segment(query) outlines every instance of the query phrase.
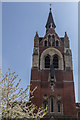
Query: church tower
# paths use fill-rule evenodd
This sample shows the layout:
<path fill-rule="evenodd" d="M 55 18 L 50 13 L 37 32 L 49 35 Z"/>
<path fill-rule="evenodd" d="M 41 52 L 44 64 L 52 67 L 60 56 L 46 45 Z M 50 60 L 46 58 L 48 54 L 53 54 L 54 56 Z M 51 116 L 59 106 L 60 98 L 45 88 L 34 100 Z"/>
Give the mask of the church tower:
<path fill-rule="evenodd" d="M 72 58 L 72 54 L 69 43 L 69 38 L 66 32 L 65 33 L 64 37 L 59 37 L 55 30 L 56 26 L 53 18 L 51 8 L 50 9 L 48 18 L 45 28 L 46 26 L 46 32 L 44 37 L 39 37 L 38 33 L 36 31 L 36 34 L 34 38 L 34 43 L 33 56 L 31 72 L 31 82 L 30 80 L 31 86 L 31 90 L 35 88 L 37 85 L 37 89 L 34 94 L 34 97 L 31 102 L 40 107 L 41 106 L 45 107 L 48 106 L 48 112 L 46 116 L 49 118 L 51 118 L 51 117 L 63 120 L 65 118 L 69 120 L 69 118 L 77 118 L 76 117 L 76 112 L 75 99 L 74 84 L 73 77 Z M 73 119 L 75 120 L 77 119 Z"/>

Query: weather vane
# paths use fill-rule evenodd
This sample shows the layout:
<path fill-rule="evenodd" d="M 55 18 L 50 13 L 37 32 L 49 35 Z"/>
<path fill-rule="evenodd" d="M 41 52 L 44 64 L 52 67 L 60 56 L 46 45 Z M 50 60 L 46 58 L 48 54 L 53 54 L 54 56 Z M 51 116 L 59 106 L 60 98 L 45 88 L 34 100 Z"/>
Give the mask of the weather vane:
<path fill-rule="evenodd" d="M 50 8 L 52 4 L 50 2 Z"/>
<path fill-rule="evenodd" d="M 52 4 L 50 2 L 50 9 L 51 11 L 51 6 Z"/>

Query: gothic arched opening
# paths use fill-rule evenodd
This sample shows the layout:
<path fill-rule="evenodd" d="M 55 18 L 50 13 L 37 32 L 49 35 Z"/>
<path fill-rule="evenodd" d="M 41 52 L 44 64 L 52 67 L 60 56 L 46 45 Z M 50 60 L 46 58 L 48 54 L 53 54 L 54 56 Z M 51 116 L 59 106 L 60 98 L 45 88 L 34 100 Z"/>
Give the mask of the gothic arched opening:
<path fill-rule="evenodd" d="M 58 55 L 56 53 L 53 57 L 53 62 L 54 68 L 58 68 L 59 67 L 58 62 Z"/>
<path fill-rule="evenodd" d="M 56 36 L 52 35 L 52 38 L 55 39 L 55 37 Z"/>
<path fill-rule="evenodd" d="M 53 107 L 53 98 L 51 98 L 51 111 L 52 113 L 54 108 Z"/>
<path fill-rule="evenodd" d="M 51 35 L 48 35 L 48 41 L 51 37 Z"/>
<path fill-rule="evenodd" d="M 60 112 L 60 103 L 58 103 L 58 112 Z"/>
<path fill-rule="evenodd" d="M 47 41 L 45 39 L 44 46 L 47 46 Z"/>
<path fill-rule="evenodd" d="M 47 56 L 45 58 L 45 68 L 50 68 L 50 58 L 51 57 Z"/>
<path fill-rule="evenodd" d="M 59 42 L 58 44 L 58 39 L 56 42 L 56 46 L 58 46 Z"/>

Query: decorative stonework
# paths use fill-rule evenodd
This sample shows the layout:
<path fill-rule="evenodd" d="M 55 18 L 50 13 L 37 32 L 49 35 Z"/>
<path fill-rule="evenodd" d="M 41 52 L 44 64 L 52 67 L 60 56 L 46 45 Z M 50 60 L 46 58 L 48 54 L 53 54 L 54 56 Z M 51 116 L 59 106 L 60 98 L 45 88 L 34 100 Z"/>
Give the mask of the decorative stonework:
<path fill-rule="evenodd" d="M 64 53 L 65 65 L 65 70 L 67 70 L 71 69 L 72 71 L 72 53 L 70 49 L 71 48 L 64 48 Z"/>
<path fill-rule="evenodd" d="M 47 100 L 48 98 L 47 94 L 44 94 L 43 98 L 45 99 L 43 100 Z"/>
<path fill-rule="evenodd" d="M 67 55 L 71 55 L 72 57 L 72 53 L 70 49 L 71 48 L 64 48 L 64 54 Z"/>
<path fill-rule="evenodd" d="M 61 96 L 59 95 L 57 95 L 57 101 L 61 101 Z"/>
<path fill-rule="evenodd" d="M 49 53 L 50 56 L 52 57 L 54 54 L 53 50 L 50 50 Z"/>
<path fill-rule="evenodd" d="M 49 34 L 44 38 L 43 45 L 44 46 L 49 46 L 47 47 L 51 46 L 52 47 L 56 46 L 60 46 L 60 41 L 55 34 Z M 50 39 L 49 37 L 50 35 Z M 54 39 L 53 37 L 54 35 Z M 46 45 L 45 44 L 46 41 Z M 49 44 L 50 44 L 51 45 L 49 45 Z"/>
<path fill-rule="evenodd" d="M 58 49 L 50 47 L 51 48 L 47 48 L 46 51 L 45 49 L 41 55 L 40 62 L 40 69 L 45 69 L 44 63 L 44 59 L 47 54 L 51 56 L 49 57 L 53 57 L 56 53 L 58 55 L 59 59 L 59 68 L 57 69 L 63 70 L 64 69 L 63 64 L 63 57 L 61 53 Z"/>
<path fill-rule="evenodd" d="M 37 55 L 33 55 L 33 60 L 32 67 L 37 68 L 39 67 L 39 56 Z"/>

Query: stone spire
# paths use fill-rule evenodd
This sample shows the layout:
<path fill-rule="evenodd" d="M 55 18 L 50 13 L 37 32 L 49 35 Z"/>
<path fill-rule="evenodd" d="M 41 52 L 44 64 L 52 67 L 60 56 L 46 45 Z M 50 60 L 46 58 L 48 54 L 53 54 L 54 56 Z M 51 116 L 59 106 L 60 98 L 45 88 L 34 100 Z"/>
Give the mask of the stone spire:
<path fill-rule="evenodd" d="M 54 22 L 51 10 L 51 7 L 50 10 L 47 22 L 45 28 L 46 26 L 46 33 L 49 29 L 50 28 L 54 28 L 54 30 L 56 26 Z"/>
<path fill-rule="evenodd" d="M 65 48 L 69 48 L 69 39 L 67 33 L 68 32 L 65 32 L 64 39 L 64 46 Z"/>
<path fill-rule="evenodd" d="M 38 47 L 39 43 L 39 37 L 37 31 L 36 34 L 34 38 L 34 47 Z"/>

